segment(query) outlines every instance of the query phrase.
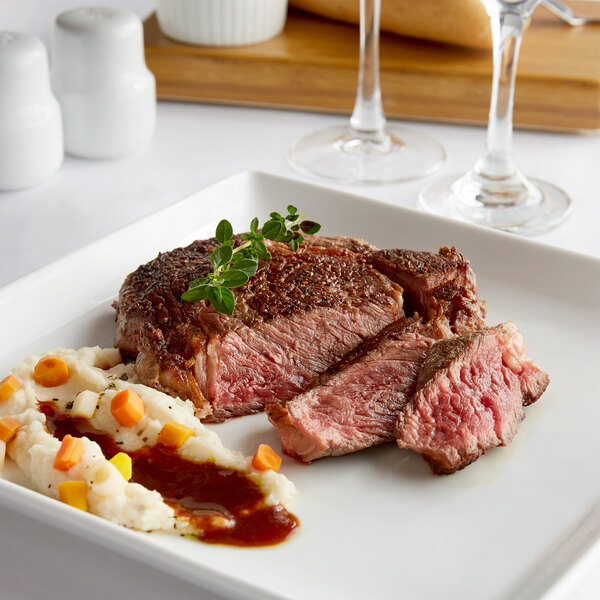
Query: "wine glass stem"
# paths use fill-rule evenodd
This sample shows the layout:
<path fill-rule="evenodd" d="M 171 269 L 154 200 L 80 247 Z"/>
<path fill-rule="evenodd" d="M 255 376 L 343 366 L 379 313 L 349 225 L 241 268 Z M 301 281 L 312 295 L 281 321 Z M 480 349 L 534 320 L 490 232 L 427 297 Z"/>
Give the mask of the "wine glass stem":
<path fill-rule="evenodd" d="M 384 130 L 386 122 L 383 110 L 379 78 L 379 35 L 381 0 L 360 0 L 360 48 L 358 86 L 357 95 L 353 111 L 350 120 L 351 127 L 364 139 L 370 139 L 374 141 L 382 141 L 385 135 Z"/>
<path fill-rule="evenodd" d="M 478 174 L 493 180 L 512 177 L 516 170 L 512 153 L 513 113 L 514 93 L 518 58 L 523 32 L 528 16 L 520 13 L 500 8 L 490 12 L 493 46 L 493 76 L 491 102 L 488 125 L 486 152 L 477 163 L 475 169 Z"/>

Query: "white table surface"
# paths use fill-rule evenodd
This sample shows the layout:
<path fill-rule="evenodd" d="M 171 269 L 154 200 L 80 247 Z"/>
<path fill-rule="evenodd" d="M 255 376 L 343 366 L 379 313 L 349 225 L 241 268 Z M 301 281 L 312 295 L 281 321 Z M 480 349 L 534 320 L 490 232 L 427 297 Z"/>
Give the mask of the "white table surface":
<path fill-rule="evenodd" d="M 254 109 L 169 102 L 158 103 L 157 130 L 151 143 L 131 157 L 112 161 L 86 161 L 67 156 L 61 169 L 50 179 L 38 187 L 18 192 L 0 192 L 0 287 L 7 284 L 107 234 L 171 204 L 193 192 L 239 171 L 255 169 L 300 179 L 285 162 L 285 151 L 294 140 L 315 129 L 344 121 L 344 117 L 278 110 Z M 0 596 L 3 600 L 141 598 L 148 600 L 178 599 L 216 600 L 220 597 L 93 545 L 3 508 L 0 512 Z M 538 237 L 540 241 L 600 258 L 600 135 L 585 135 L 516 131 L 514 138 L 515 157 L 523 172 L 550 181 L 567 191 L 574 201 L 572 217 L 557 230 Z M 0 30 L 24 31 L 39 36 L 48 46 L 54 17 L 63 10 L 80 4 L 71 0 L 10 0 L 0 3 Z M 483 149 L 485 134 L 484 128 L 414 122 L 407 125 L 436 137 L 446 148 L 448 158 L 440 173 L 458 172 L 470 168 Z M 592 560 L 570 583 L 551 595 L 553 600 L 590 600 L 600 598 L 600 560 Z M 399 205 L 416 206 L 417 191 L 428 179 L 396 185 L 340 188 Z M 128 7 L 144 18 L 153 10 L 153 0 L 119 0 L 111 3 Z"/>

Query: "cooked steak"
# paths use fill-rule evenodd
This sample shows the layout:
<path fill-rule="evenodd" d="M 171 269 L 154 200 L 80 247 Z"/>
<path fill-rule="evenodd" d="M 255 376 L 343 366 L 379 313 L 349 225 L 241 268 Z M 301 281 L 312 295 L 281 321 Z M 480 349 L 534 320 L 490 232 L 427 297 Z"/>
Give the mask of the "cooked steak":
<path fill-rule="evenodd" d="M 439 337 L 440 331 L 433 325 L 425 326 L 411 318 L 403 318 L 389 326 L 373 338 L 365 342 L 319 379 L 311 389 L 284 404 L 277 403 L 267 406 L 266 410 L 281 439 L 284 452 L 307 463 L 323 457 L 342 455 L 396 439 L 394 428 L 400 411 L 415 391 L 418 375 L 429 349 L 435 341 L 432 336 Z"/>
<path fill-rule="evenodd" d="M 475 277 L 469 263 L 454 247 L 450 248 L 444 247 L 437 254 L 428 252 L 402 249 L 380 250 L 369 253 L 369 260 L 374 267 L 404 288 L 405 311 L 408 316 L 416 312 L 426 319 L 441 317 L 447 318 L 452 332 L 459 335 L 485 327 L 485 309 L 479 300 Z"/>
<path fill-rule="evenodd" d="M 519 423 L 524 417 L 523 405 L 536 401 L 548 385 L 549 377 L 536 366 L 528 356 L 522 336 L 514 325 L 509 322 L 496 327 L 437 342 L 429 350 L 418 378 L 416 394 L 400 413 L 396 426 L 397 443 L 402 448 L 409 448 L 421 453 L 436 474 L 451 473 L 468 465 L 490 448 L 508 444 L 515 435 Z"/>
<path fill-rule="evenodd" d="M 303 245 L 304 248 L 313 247 L 329 248 L 334 247 L 340 247 L 360 254 L 370 252 L 377 251 L 377 247 L 362 239 L 345 236 L 334 236 L 312 235 L 306 235 Z"/>
<path fill-rule="evenodd" d="M 204 276 L 210 271 L 208 258 L 216 243 L 214 239 L 199 241 L 159 256 L 127 277 L 116 301 L 117 325 L 115 344 L 124 354 L 137 356 L 136 370 L 142 382 L 193 401 L 200 415 L 212 414 L 213 421 L 259 411 L 269 402 L 287 400 L 308 388 L 315 378 L 336 363 L 351 350 L 403 315 L 401 288 L 370 266 L 365 259 L 369 244 L 344 238 L 310 237 L 295 254 L 283 244 L 269 243 L 272 259 L 261 261 L 256 275 L 243 286 L 235 289 L 236 307 L 231 317 L 218 313 L 206 301 L 191 303 L 179 299 L 191 280 Z"/>

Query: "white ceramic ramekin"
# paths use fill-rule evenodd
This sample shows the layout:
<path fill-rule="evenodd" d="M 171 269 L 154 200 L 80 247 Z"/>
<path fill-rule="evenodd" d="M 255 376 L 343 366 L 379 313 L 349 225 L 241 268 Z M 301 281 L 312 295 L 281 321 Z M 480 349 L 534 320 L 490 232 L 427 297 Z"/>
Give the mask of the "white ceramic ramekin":
<path fill-rule="evenodd" d="M 257 43 L 275 37 L 283 30 L 287 15 L 288 0 L 157 0 L 157 16 L 160 27 L 164 34 L 178 41 L 199 45 L 224 46 L 233 46 Z"/>

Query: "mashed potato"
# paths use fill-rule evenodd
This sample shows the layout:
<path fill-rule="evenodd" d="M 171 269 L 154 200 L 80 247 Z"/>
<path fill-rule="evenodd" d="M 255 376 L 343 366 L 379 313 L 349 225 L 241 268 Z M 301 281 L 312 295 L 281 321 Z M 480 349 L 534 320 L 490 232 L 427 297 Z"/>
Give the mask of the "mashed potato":
<path fill-rule="evenodd" d="M 48 353 L 64 357 L 71 375 L 65 384 L 54 387 L 43 387 L 34 381 L 33 370 L 41 356 L 31 356 L 15 366 L 10 372 L 23 384 L 0 407 L 0 418 L 7 413 L 20 423 L 20 428 L 7 446 L 8 453 L 38 491 L 58 499 L 58 484 L 63 481 L 82 480 L 86 482 L 88 510 L 93 513 L 117 524 L 145 531 L 159 530 L 194 533 L 193 529 L 184 517 L 175 516 L 173 509 L 165 503 L 161 495 L 138 484 L 126 481 L 114 465 L 104 457 L 98 444 L 85 438 L 83 456 L 80 462 L 64 472 L 53 468 L 53 461 L 61 444 L 46 428 L 46 416 L 39 411 L 38 402 L 52 401 L 58 411 L 68 415 L 78 394 L 93 392 L 98 398 L 96 410 L 88 422 L 98 431 L 109 434 L 124 452 L 130 452 L 156 443 L 159 432 L 168 421 L 176 421 L 192 429 L 194 433 L 179 449 L 181 457 L 194 462 L 213 462 L 219 466 L 243 471 L 259 486 L 268 505 L 287 504 L 295 493 L 295 486 L 284 476 L 273 471 L 257 471 L 252 468 L 251 458 L 225 448 L 217 434 L 207 428 L 195 417 L 193 404 L 139 384 L 132 365 L 123 364 L 118 350 L 93 347 L 78 350 L 58 349 Z M 145 414 L 137 424 L 131 427 L 121 427 L 111 414 L 110 405 L 115 393 L 125 389 L 133 390 L 143 399 Z"/>

